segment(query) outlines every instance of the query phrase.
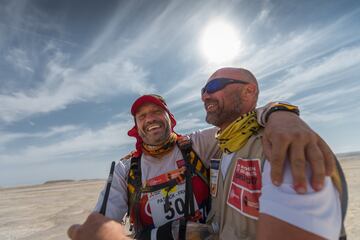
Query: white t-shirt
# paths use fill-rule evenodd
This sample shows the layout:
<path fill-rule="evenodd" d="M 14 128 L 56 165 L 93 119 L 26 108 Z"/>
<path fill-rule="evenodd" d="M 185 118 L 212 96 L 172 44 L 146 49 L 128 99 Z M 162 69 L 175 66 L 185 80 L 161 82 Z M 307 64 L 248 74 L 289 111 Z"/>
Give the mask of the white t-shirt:
<path fill-rule="evenodd" d="M 107 204 L 106 215 L 108 217 L 119 221 L 123 219 L 128 210 L 127 199 L 127 177 L 130 166 L 130 160 L 119 162 L 115 167 L 114 174 Z M 172 170 L 178 169 L 177 161 L 183 159 L 180 149 L 176 145 L 173 150 L 160 159 L 154 158 L 142 153 L 141 160 L 142 181 L 144 185 L 147 180 L 168 172 Z M 193 149 L 208 168 L 211 156 L 215 154 L 217 150 L 217 143 L 215 138 L 216 128 L 207 128 L 209 129 L 200 130 L 190 134 Z M 99 212 L 102 204 L 105 190 L 103 190 L 100 194 L 99 198 L 94 210 L 95 211 Z"/>

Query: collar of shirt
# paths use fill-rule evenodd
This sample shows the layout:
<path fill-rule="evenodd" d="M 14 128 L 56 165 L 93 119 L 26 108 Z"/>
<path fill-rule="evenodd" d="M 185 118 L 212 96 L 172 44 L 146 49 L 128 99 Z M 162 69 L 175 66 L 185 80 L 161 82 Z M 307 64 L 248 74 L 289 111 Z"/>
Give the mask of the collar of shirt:
<path fill-rule="evenodd" d="M 221 163 L 221 170 L 223 179 L 224 181 L 224 177 L 225 178 L 228 171 L 229 165 L 230 167 L 231 160 L 233 157 L 235 153 L 227 154 L 224 153 L 222 156 Z"/>

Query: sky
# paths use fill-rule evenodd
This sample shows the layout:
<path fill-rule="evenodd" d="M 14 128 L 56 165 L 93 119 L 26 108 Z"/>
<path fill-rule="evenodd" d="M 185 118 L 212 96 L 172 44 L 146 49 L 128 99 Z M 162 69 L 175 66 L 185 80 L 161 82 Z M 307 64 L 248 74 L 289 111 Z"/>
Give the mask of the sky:
<path fill-rule="evenodd" d="M 200 98 L 200 90 L 210 75 L 217 69 L 224 66 L 241 67 L 251 70 L 258 79 L 260 87 L 259 106 L 271 101 L 287 101 L 300 107 L 301 117 L 317 132 L 322 136 L 336 153 L 359 151 L 360 97 L 360 1 L 344 1 L 329 0 L 305 1 L 272 0 L 204 0 L 192 1 L 138 0 L 118 1 L 70 0 L 56 1 L 34 0 L 22 1 L 0 0 L 0 187 L 38 184 L 49 180 L 73 179 L 106 178 L 112 161 L 116 161 L 134 148 L 134 140 L 126 135 L 134 122 L 129 110 L 133 101 L 142 94 L 155 93 L 163 96 L 178 122 L 175 130 L 180 133 L 188 133 L 197 129 L 208 127 L 204 120 L 205 114 Z"/>

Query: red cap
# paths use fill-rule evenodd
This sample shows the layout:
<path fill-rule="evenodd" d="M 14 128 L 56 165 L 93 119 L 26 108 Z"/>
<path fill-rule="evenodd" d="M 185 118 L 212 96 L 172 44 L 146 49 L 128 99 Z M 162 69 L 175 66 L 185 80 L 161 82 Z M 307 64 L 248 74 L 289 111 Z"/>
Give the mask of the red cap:
<path fill-rule="evenodd" d="M 131 113 L 134 117 L 135 120 L 135 116 L 135 115 L 138 110 L 143 104 L 147 103 L 151 103 L 156 105 L 160 107 L 167 112 L 170 118 L 171 122 L 171 128 L 172 132 L 176 124 L 176 121 L 173 115 L 169 110 L 165 101 L 161 96 L 154 94 L 150 94 L 152 95 L 144 95 L 135 100 L 131 108 Z M 143 141 L 141 137 L 139 136 L 137 126 L 135 121 L 135 124 L 133 128 L 132 128 L 128 131 L 128 135 L 137 139 L 136 146 L 136 153 L 133 155 L 138 158 L 141 154 L 142 150 L 141 146 Z"/>

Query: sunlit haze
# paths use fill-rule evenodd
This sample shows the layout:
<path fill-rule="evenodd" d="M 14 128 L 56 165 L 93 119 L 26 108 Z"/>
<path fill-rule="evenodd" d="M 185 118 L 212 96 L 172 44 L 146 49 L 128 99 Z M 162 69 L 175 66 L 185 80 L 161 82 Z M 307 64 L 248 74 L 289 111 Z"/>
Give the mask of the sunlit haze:
<path fill-rule="evenodd" d="M 234 28 L 231 24 L 223 20 L 215 20 L 210 22 L 204 31 L 201 40 L 201 48 L 203 53 L 209 61 L 214 62 L 222 63 L 233 59 L 238 55 L 240 47 L 240 41 L 238 37 L 238 34 Z"/>

